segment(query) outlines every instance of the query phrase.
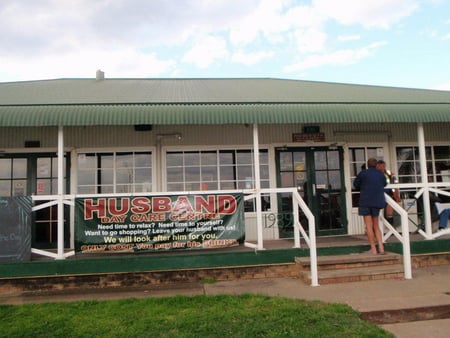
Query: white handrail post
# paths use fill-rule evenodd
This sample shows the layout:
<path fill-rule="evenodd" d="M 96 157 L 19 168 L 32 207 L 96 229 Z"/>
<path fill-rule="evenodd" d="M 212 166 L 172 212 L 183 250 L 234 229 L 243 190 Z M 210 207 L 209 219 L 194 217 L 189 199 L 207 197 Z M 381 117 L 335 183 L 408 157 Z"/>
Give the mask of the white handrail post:
<path fill-rule="evenodd" d="M 315 218 L 311 211 L 302 198 L 299 194 L 297 190 L 294 189 L 292 192 L 293 196 L 297 199 L 297 201 L 308 220 L 309 239 L 305 232 L 304 236 L 309 246 L 310 252 L 310 258 L 311 280 L 311 286 L 319 286 L 318 279 L 317 256 L 316 238 L 315 231 Z"/>
<path fill-rule="evenodd" d="M 424 191 L 422 196 L 423 200 L 423 206 L 425 230 L 428 236 L 432 236 L 432 228 L 430 202 L 428 186 L 428 178 L 426 162 L 426 153 L 424 133 L 423 123 L 418 123 L 418 137 L 419 155 L 421 176 L 421 180 L 424 185 Z"/>
<path fill-rule="evenodd" d="M 64 145 L 63 128 L 60 124 L 58 127 L 58 150 L 57 157 L 58 165 L 58 169 L 57 202 L 57 211 L 58 215 L 57 222 L 57 255 L 56 259 L 65 259 L 64 250 L 64 205 L 63 201 L 64 187 Z"/>
<path fill-rule="evenodd" d="M 404 279 L 412 279 L 411 254 L 410 247 L 409 228 L 409 224 L 408 215 L 407 211 L 394 201 L 389 195 L 385 194 L 386 202 L 400 215 L 401 219 L 401 226 L 402 236 L 388 223 L 388 229 L 390 229 L 390 233 L 395 235 L 402 245 L 403 251 Z"/>
<path fill-rule="evenodd" d="M 255 183 L 256 207 L 257 236 L 257 246 L 258 250 L 264 250 L 263 243 L 263 233 L 262 210 L 261 194 L 260 171 L 259 148 L 258 126 L 255 122 L 253 125 L 253 141 L 254 171 L 255 178 L 254 179 Z"/>
<path fill-rule="evenodd" d="M 411 255 L 410 249 L 409 228 L 408 214 L 407 213 L 403 208 L 400 213 L 401 219 L 402 235 L 403 241 L 402 245 L 403 249 L 403 255 L 404 275 L 405 279 L 412 279 Z"/>
<path fill-rule="evenodd" d="M 310 246 L 310 250 L 311 272 L 311 286 L 319 286 L 318 279 L 317 255 L 316 241 L 315 228 L 315 221 L 314 216 L 310 218 L 309 219 L 309 226 Z"/>
<path fill-rule="evenodd" d="M 293 217 L 292 223 L 293 221 L 294 237 L 294 247 L 296 248 L 300 248 L 300 231 L 297 222 L 299 222 L 299 214 L 298 210 L 299 206 L 297 201 L 295 197 L 293 195 L 292 197 Z M 291 193 L 294 194 L 295 192 Z"/>

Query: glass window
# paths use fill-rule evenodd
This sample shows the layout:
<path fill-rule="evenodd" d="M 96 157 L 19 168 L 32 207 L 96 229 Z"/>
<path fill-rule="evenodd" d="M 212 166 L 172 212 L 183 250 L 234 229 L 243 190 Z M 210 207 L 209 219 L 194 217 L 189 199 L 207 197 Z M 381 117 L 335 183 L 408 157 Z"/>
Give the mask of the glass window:
<path fill-rule="evenodd" d="M 16 154 L 9 158 L 4 158 L 0 159 L 0 196 L 19 196 L 32 194 L 43 195 L 49 195 L 57 193 L 58 182 L 57 178 L 58 174 L 58 160 L 56 156 L 41 154 L 27 154 L 20 157 Z M 64 160 L 64 181 L 66 179 L 66 164 Z M 62 187 L 66 187 L 65 181 Z"/>
<path fill-rule="evenodd" d="M 4 158 L 0 160 L 0 196 L 23 196 L 28 194 L 27 187 L 27 158 Z"/>
<path fill-rule="evenodd" d="M 0 196 L 5 196 L 3 197 L 10 196 L 11 196 L 11 185 L 10 181 L 2 180 L 0 180 Z"/>
<path fill-rule="evenodd" d="M 0 158 L 0 179 L 7 179 L 11 178 L 12 164 L 12 159 L 6 158 Z"/>
<path fill-rule="evenodd" d="M 428 182 L 443 182 L 450 181 L 450 146 L 428 146 L 425 148 L 426 156 L 426 163 L 428 178 Z M 396 157 L 398 172 L 398 178 L 400 183 L 416 183 L 421 182 L 421 172 L 419 154 L 419 150 L 417 146 L 396 147 Z M 409 193 L 414 194 L 416 190 L 412 189 Z"/>
<path fill-rule="evenodd" d="M 52 163 L 51 158 L 38 158 L 37 161 L 37 177 L 40 178 L 47 178 L 52 176 Z"/>
<path fill-rule="evenodd" d="M 365 170 L 367 161 L 370 158 L 375 158 L 379 160 L 383 160 L 383 157 L 378 155 L 383 153 L 380 147 L 350 147 L 349 150 L 349 159 L 351 180 L 352 198 L 352 207 L 358 207 L 359 203 L 359 192 L 354 189 L 353 184 L 354 180 L 360 171 Z"/>
<path fill-rule="evenodd" d="M 39 157 L 36 164 L 37 166 L 37 171 L 36 176 L 37 180 L 36 185 L 36 193 L 39 195 L 49 195 L 57 193 L 58 183 L 58 159 L 55 157 Z M 65 174 L 66 164 L 64 160 L 64 167 L 63 171 L 64 175 L 64 180 L 66 179 Z"/>
<path fill-rule="evenodd" d="M 12 174 L 13 179 L 16 178 L 26 178 L 27 174 L 27 159 L 23 158 L 14 158 L 13 161 L 13 169 Z"/>
<path fill-rule="evenodd" d="M 88 194 L 103 193 L 123 193 L 146 192 L 152 191 L 152 156 L 151 152 L 113 152 L 109 153 L 78 153 L 78 193 Z"/>
<path fill-rule="evenodd" d="M 204 151 L 185 151 L 167 152 L 166 157 L 167 191 L 228 190 L 254 189 L 254 175 L 253 154 L 251 150 L 206 150 Z M 261 187 L 269 187 L 269 177 L 268 154 L 267 150 L 260 150 L 260 165 Z M 254 205 L 253 201 L 246 201 L 246 211 L 254 211 Z"/>

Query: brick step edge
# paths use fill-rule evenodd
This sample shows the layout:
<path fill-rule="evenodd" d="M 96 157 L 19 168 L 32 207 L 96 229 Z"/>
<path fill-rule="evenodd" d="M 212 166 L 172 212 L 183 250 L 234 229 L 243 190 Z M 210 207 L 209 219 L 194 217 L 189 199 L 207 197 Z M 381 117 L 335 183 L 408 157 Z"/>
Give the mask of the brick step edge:
<path fill-rule="evenodd" d="M 317 256 L 317 262 L 318 266 L 323 265 L 337 265 L 341 264 L 364 263 L 374 262 L 379 263 L 389 261 L 398 261 L 402 259 L 401 255 L 394 253 L 388 253 L 388 252 L 384 255 L 372 255 L 368 253 L 363 253 L 343 255 Z M 295 262 L 305 267 L 310 267 L 310 257 L 295 257 Z"/>
<path fill-rule="evenodd" d="M 272 278 L 290 277 L 297 278 L 299 277 L 298 267 L 293 263 L 287 263 L 244 266 L 205 268 L 198 268 L 173 270 L 130 272 L 89 274 L 59 275 L 33 277 L 7 278 L 0 279 L 0 298 L 4 295 L 31 294 L 37 294 L 45 292 L 54 292 L 85 289 L 88 288 L 98 290 L 103 289 L 143 287 L 150 288 L 157 287 L 170 286 L 181 283 L 200 283 L 205 280 L 212 280 L 217 281 L 247 279 Z"/>
<path fill-rule="evenodd" d="M 318 271 L 318 276 L 319 284 L 326 284 L 350 282 L 364 281 L 386 279 L 403 278 L 404 274 L 403 264 L 394 264 L 392 265 L 388 265 L 365 267 L 360 267 L 347 269 L 325 270 Z M 301 279 L 307 283 L 310 283 L 311 279 L 310 271 L 300 271 Z"/>
<path fill-rule="evenodd" d="M 360 316 L 363 319 L 377 325 L 401 323 L 407 322 L 431 320 L 442 319 L 446 319 L 450 318 L 450 303 L 445 305 L 429 306 L 414 308 L 397 309 L 361 312 Z"/>

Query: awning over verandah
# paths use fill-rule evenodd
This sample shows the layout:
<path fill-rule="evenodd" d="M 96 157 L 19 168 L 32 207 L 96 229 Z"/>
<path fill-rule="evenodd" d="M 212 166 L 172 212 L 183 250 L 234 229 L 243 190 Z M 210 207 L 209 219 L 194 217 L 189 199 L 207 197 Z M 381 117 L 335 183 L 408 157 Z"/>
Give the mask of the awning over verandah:
<path fill-rule="evenodd" d="M 63 182 L 64 126 L 110 125 L 179 125 L 188 124 L 193 125 L 252 124 L 255 171 L 255 187 L 258 235 L 258 249 L 262 249 L 262 216 L 260 198 L 258 124 L 316 123 L 417 123 L 422 182 L 427 183 L 423 123 L 450 123 L 450 92 L 300 81 L 269 79 L 103 79 L 68 79 L 7 83 L 0 84 L 0 127 L 27 127 L 58 126 L 58 193 L 53 202 L 58 205 L 58 251 L 54 258 L 63 259 L 68 256 L 64 252 L 63 204 L 70 202 L 64 199 Z M 428 190 L 424 190 L 426 232 L 431 232 L 431 220 L 429 208 Z"/>

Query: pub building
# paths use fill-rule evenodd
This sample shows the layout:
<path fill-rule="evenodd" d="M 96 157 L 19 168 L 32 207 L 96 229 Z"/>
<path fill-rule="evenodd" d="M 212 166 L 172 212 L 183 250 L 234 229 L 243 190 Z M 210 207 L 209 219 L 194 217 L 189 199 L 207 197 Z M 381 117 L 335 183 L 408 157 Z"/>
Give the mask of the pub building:
<path fill-rule="evenodd" d="M 0 235 L 3 243 L 0 262 L 27 260 L 37 257 L 63 259 L 85 253 L 181 250 L 202 249 L 240 245 L 264 249 L 264 242 L 295 237 L 295 218 L 310 233 L 308 226 L 314 219 L 314 236 L 364 235 L 363 219 L 358 215 L 358 193 L 351 183 L 370 157 L 384 160 L 397 179 L 402 200 L 399 205 L 408 212 L 408 226 L 411 233 L 419 231 L 426 237 L 434 239 L 435 231 L 428 202 L 417 204 L 417 194 L 438 195 L 447 203 L 450 184 L 450 91 L 443 91 L 267 78 L 190 78 L 178 79 L 136 78 L 108 78 L 99 70 L 95 78 L 46 80 L 0 83 Z M 309 211 L 292 206 L 297 193 Z"/>

